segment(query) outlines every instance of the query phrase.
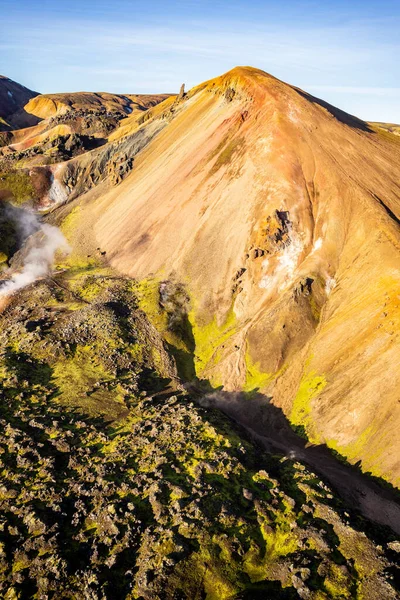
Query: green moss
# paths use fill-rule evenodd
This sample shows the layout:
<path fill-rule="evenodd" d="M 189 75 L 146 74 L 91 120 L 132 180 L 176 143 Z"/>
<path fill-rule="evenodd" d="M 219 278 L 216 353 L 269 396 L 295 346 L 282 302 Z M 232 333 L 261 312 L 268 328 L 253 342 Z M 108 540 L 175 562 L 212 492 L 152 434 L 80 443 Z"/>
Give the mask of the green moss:
<path fill-rule="evenodd" d="M 304 375 L 301 381 L 296 395 L 293 401 L 292 409 L 290 415 L 290 421 L 295 425 L 300 426 L 304 426 L 308 437 L 313 443 L 318 443 L 318 437 L 315 431 L 315 427 L 312 418 L 312 400 L 320 394 L 327 384 L 327 381 L 325 377 L 316 375 L 315 372 L 311 372 Z"/>
<path fill-rule="evenodd" d="M 260 527 L 266 546 L 265 552 L 260 552 L 260 547 L 256 544 L 252 543 L 244 558 L 244 569 L 250 578 L 251 582 L 259 582 L 265 580 L 268 573 L 273 572 L 274 564 L 278 563 L 283 558 L 298 551 L 299 547 L 299 539 L 295 532 L 290 529 L 289 521 L 286 523 L 281 523 L 276 526 L 263 523 Z"/>
<path fill-rule="evenodd" d="M 82 208 L 79 206 L 75 206 L 63 220 L 59 227 L 67 240 L 71 240 L 78 227 L 81 220 L 81 216 Z M 64 268 L 72 267 L 77 268 L 85 268 L 94 263 L 96 264 L 100 263 L 95 258 L 84 256 L 73 249 L 65 261 Z"/>
<path fill-rule="evenodd" d="M 110 279 L 103 275 L 88 275 L 74 271 L 73 275 L 63 274 L 59 286 L 51 288 L 51 292 L 46 296 L 40 286 L 33 291 L 31 318 L 35 333 L 31 339 L 25 329 L 16 329 L 8 338 L 5 361 L 0 366 L 0 374 L 6 365 L 9 373 L 15 373 L 19 380 L 25 380 L 37 385 L 48 384 L 51 371 L 51 383 L 57 390 L 58 401 L 69 406 L 80 406 L 91 414 L 105 414 L 109 418 L 116 418 L 126 410 L 125 398 L 135 381 L 137 367 L 149 358 L 144 357 L 144 339 L 137 338 L 137 330 L 131 316 L 136 307 L 131 284 L 123 279 Z M 58 308 L 63 318 L 53 321 L 51 317 Z M 24 356 L 28 341 L 31 356 Z M 34 318 L 34 312 L 40 313 Z"/>
<path fill-rule="evenodd" d="M 346 569 L 334 563 L 330 563 L 329 567 L 329 571 L 324 581 L 324 586 L 331 598 L 346 599 L 351 597 L 351 578 Z"/>
<path fill-rule="evenodd" d="M 7 214 L 7 203 L 0 202 L 0 219 L 1 225 L 0 244 L 1 264 L 3 267 L 6 263 L 18 249 L 18 240 L 19 238 L 15 223 L 12 217 Z"/>
<path fill-rule="evenodd" d="M 335 440 L 327 440 L 327 445 L 335 451 L 345 455 L 347 460 L 353 460 L 358 459 L 364 448 L 369 442 L 371 436 L 373 435 L 374 429 L 372 424 L 367 427 L 364 430 L 358 437 L 356 441 L 352 443 L 343 446 L 339 446 Z"/>
<path fill-rule="evenodd" d="M 91 274 L 83 278 L 80 276 L 74 277 L 70 275 L 68 276 L 70 286 L 78 296 L 87 302 L 92 302 L 107 289 L 108 283 L 106 278 L 101 277 L 101 274 L 104 274 L 104 270 L 95 267 L 95 265 L 91 265 L 84 270 L 89 271 Z"/>
<path fill-rule="evenodd" d="M 205 324 L 200 323 L 197 319 L 193 309 L 189 315 L 189 318 L 192 328 L 195 344 L 195 361 L 196 375 L 201 376 L 206 369 L 218 364 L 220 357 L 220 350 L 223 345 L 236 331 L 236 318 L 232 305 L 224 321 L 219 325 L 215 316 L 212 320 Z"/>
<path fill-rule="evenodd" d="M 15 561 L 13 565 L 12 570 L 13 573 L 17 573 L 25 569 L 29 568 L 30 564 L 30 560 L 26 556 L 24 559 Z"/>
<path fill-rule="evenodd" d="M 7 173 L 0 174 L 0 190 L 5 190 L 9 191 L 15 204 L 21 204 L 35 198 L 36 193 L 28 174 L 21 170 L 17 171 L 14 171 Z"/>
<path fill-rule="evenodd" d="M 386 481 L 385 476 L 382 476 L 380 465 L 381 460 L 386 451 L 385 434 L 384 430 L 379 431 L 373 421 L 362 432 L 354 441 L 347 444 L 339 445 L 336 439 L 327 439 L 325 442 L 329 448 L 333 451 L 338 459 L 344 462 L 356 463 L 362 456 L 362 471 L 368 471 L 369 475 L 379 478 L 381 486 Z M 393 480 L 389 472 L 386 476 L 388 481 Z M 374 439 L 373 444 L 370 440 Z"/>
<path fill-rule="evenodd" d="M 266 574 L 265 561 L 264 561 L 259 547 L 254 543 L 252 541 L 250 547 L 244 557 L 243 564 L 243 568 L 245 572 L 249 577 L 251 582 L 257 582 L 265 580 Z"/>
<path fill-rule="evenodd" d="M 176 286 L 176 298 L 171 293 L 168 310 L 160 305 L 160 281 L 156 279 L 149 279 L 142 280 L 136 284 L 134 291 L 138 299 L 139 308 L 143 311 L 157 330 L 162 336 L 167 346 L 168 350 L 175 360 L 179 377 L 185 381 L 192 381 L 196 375 L 194 367 L 193 358 L 194 343 L 193 336 L 192 327 L 186 311 L 186 307 L 181 305 L 181 296 L 184 290 L 183 286 Z"/>
<path fill-rule="evenodd" d="M 249 350 L 247 349 L 245 354 L 246 374 L 246 382 L 243 390 L 249 392 L 255 389 L 263 390 L 264 388 L 276 378 L 278 374 L 273 374 L 265 373 L 261 371 L 259 362 L 253 362 Z"/>
<path fill-rule="evenodd" d="M 223 576 L 223 572 L 218 571 L 218 566 L 216 566 L 215 570 L 210 569 L 210 568 L 205 571 L 204 584 L 204 589 L 207 595 L 207 600 L 226 600 L 233 597 L 238 588 L 233 583 Z"/>
<path fill-rule="evenodd" d="M 137 285 L 136 291 L 138 299 L 139 307 L 142 309 L 159 332 L 165 334 L 168 328 L 168 320 L 166 312 L 162 310 L 159 301 L 159 288 L 160 282 L 155 279 L 145 279 L 140 281 Z"/>
<path fill-rule="evenodd" d="M 57 361 L 54 365 L 54 379 L 64 399 L 68 401 L 73 401 L 86 393 L 87 391 L 92 389 L 94 384 L 100 380 L 108 378 L 108 375 L 104 368 L 96 362 L 94 362 L 93 350 L 90 346 L 82 347 L 78 346 L 74 354 L 74 357 L 70 359 Z"/>
<path fill-rule="evenodd" d="M 162 335 L 168 346 L 169 350 L 176 360 L 179 374 L 186 381 L 202 376 L 206 369 L 217 365 L 221 357 L 221 349 L 225 342 L 236 332 L 236 317 L 232 305 L 223 322 L 219 325 L 215 317 L 207 323 L 199 321 L 195 308 L 191 309 L 188 314 L 183 310 L 178 325 L 171 327 L 170 320 L 171 314 L 160 305 L 160 282 L 156 279 L 146 279 L 139 282 L 136 289 L 139 306 L 146 314 L 152 323 Z M 214 372 L 210 377 L 213 385 L 218 386 L 218 377 Z"/>
<path fill-rule="evenodd" d="M 268 562 L 276 560 L 281 557 L 295 552 L 298 548 L 299 543 L 297 535 L 292 531 L 290 529 L 289 523 L 278 525 L 275 530 L 270 532 L 264 528 L 261 528 L 267 545 L 267 552 Z"/>

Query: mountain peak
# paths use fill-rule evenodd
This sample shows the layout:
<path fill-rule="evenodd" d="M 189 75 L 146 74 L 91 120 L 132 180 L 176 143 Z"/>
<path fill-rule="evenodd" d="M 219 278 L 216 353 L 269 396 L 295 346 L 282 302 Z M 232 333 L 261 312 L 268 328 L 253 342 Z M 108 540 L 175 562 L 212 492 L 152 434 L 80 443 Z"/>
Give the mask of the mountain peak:
<path fill-rule="evenodd" d="M 267 85 L 271 81 L 279 82 L 279 80 L 262 70 L 249 66 L 236 66 L 222 75 L 207 81 L 194 89 L 204 88 L 205 86 L 223 91 L 227 89 L 228 87 L 236 91 L 254 91 L 254 86 L 257 86 L 261 84 Z"/>

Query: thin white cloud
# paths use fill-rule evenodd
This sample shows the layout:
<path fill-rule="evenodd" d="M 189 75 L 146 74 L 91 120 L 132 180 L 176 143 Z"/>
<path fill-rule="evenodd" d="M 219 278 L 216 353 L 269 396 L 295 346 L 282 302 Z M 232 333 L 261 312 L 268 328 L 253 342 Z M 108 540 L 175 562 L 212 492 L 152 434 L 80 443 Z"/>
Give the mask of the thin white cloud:
<path fill-rule="evenodd" d="M 327 92 L 331 92 L 343 94 L 355 94 L 371 96 L 383 96 L 400 97 L 400 87 L 368 87 L 346 86 L 315 85 L 306 85 L 305 88 L 309 91 Z"/>
<path fill-rule="evenodd" d="M 183 80 L 189 87 L 241 64 L 251 65 L 265 70 L 285 81 L 311 92 L 363 118 L 400 120 L 399 90 L 395 73 L 397 66 L 396 56 L 400 56 L 400 38 L 383 34 L 396 25 L 384 19 L 376 20 L 363 19 L 331 25 L 334 21 L 325 19 L 323 25 L 304 19 L 298 23 L 261 19 L 257 22 L 248 18 L 245 11 L 242 20 L 217 19 L 189 20 L 167 20 L 161 25 L 148 19 L 128 22 L 117 11 L 113 17 L 121 20 L 108 22 L 80 19 L 57 18 L 54 14 L 46 19 L 14 20 L 2 19 L 3 38 L 0 45 L 2 59 L 8 56 L 11 64 L 25 66 L 24 79 L 33 80 L 32 86 L 43 91 L 58 91 L 79 89 L 119 91 L 127 90 L 153 92 L 178 90 Z M 2 65 L 0 71 L 14 78 L 19 77 Z"/>

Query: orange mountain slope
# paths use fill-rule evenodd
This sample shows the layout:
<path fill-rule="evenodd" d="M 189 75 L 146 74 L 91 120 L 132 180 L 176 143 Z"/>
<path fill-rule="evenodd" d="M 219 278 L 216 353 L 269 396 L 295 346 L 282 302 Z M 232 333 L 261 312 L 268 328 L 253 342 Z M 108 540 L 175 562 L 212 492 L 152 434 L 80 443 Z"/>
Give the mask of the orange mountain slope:
<path fill-rule="evenodd" d="M 311 443 L 327 443 L 354 462 L 361 460 L 363 469 L 400 484 L 399 435 L 400 333 L 400 146 L 398 137 L 381 131 L 259 70 L 242 66 L 191 90 L 182 100 L 170 101 L 164 115 L 160 104 L 157 112 L 135 135 L 152 126 L 156 134 L 135 154 L 133 171 L 116 187 L 104 183 L 75 205 L 74 217 L 69 220 L 68 234 L 77 252 L 100 246 L 115 269 L 139 279 L 172 280 L 185 285 L 191 302 L 190 320 L 195 342 L 196 375 L 228 390 L 261 390 L 269 401 L 282 408 L 293 424 L 304 428 Z"/>

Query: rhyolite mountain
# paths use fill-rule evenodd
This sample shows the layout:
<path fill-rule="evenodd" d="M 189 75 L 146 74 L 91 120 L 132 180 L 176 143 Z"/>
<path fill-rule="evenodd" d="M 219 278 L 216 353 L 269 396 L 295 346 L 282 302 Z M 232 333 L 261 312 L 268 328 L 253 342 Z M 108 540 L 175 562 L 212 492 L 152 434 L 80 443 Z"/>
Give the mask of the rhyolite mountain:
<path fill-rule="evenodd" d="M 400 507 L 394 488 L 400 484 L 399 440 L 400 286 L 400 138 L 381 124 L 367 123 L 257 69 L 242 66 L 179 95 L 144 96 L 82 93 L 36 96 L 28 101 L 0 136 L 0 248 L 5 280 L 21 269 L 37 238 L 18 235 L 17 218 L 30 202 L 46 222 L 62 229 L 72 253 L 58 257 L 54 273 L 1 300 L 1 363 L 3 406 L 5 483 L 3 491 L 6 512 L 3 563 L 4 593 L 20 598 L 52 593 L 54 597 L 135 598 L 331 598 L 397 598 Z"/>
<path fill-rule="evenodd" d="M 361 461 L 362 468 L 395 483 L 399 483 L 399 370 L 393 367 L 399 363 L 399 190 L 400 145 L 397 136 L 388 134 L 256 69 L 239 68 L 193 89 L 180 100 L 169 99 L 145 113 L 124 119 L 104 147 L 62 163 L 37 168 L 34 179 L 53 173 L 64 208 L 52 205 L 54 219 L 61 223 L 70 212 L 66 231 L 76 254 L 86 255 L 101 246 L 111 266 L 121 273 L 157 284 L 168 279 L 184 286 L 189 297 L 189 319 L 194 338 L 194 364 L 196 375 L 230 391 L 259 389 L 273 405 L 280 406 L 293 424 L 304 427 L 311 442 L 328 444 L 353 462 Z M 51 206 L 45 191 L 43 204 Z M 129 173 L 121 185 L 113 186 Z"/>

